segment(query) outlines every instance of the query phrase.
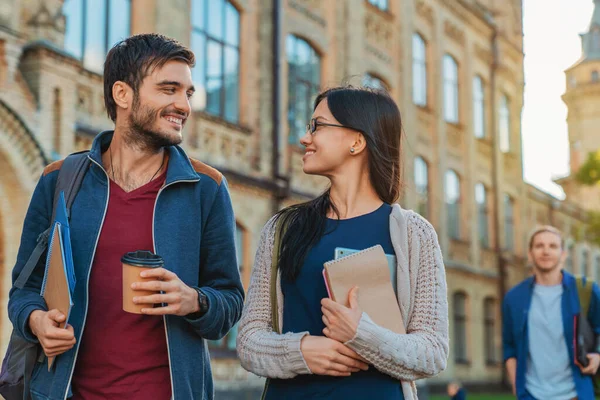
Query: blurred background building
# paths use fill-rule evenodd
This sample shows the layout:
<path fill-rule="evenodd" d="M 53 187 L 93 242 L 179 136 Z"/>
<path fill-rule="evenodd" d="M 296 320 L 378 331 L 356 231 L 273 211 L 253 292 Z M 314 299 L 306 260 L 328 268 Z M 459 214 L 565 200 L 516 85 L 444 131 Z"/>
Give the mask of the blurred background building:
<path fill-rule="evenodd" d="M 113 128 L 104 110 L 102 71 L 105 54 L 118 40 L 137 33 L 158 32 L 175 38 L 193 49 L 198 59 L 192 75 L 197 91 L 193 101 L 193 114 L 186 127 L 184 145 L 189 154 L 223 171 L 229 182 L 236 215 L 239 268 L 247 288 L 260 230 L 269 217 L 283 206 L 315 196 L 325 187 L 325 181 L 302 174 L 302 149 L 298 142 L 312 113 L 312 101 L 319 90 L 345 82 L 386 88 L 398 103 L 403 116 L 404 207 L 415 209 L 431 221 L 438 232 L 447 268 L 450 314 L 451 352 L 447 370 L 429 383 L 439 385 L 453 378 L 474 386 L 498 386 L 502 379 L 500 303 L 504 292 L 531 272 L 527 265 L 527 234 L 537 224 L 554 224 L 567 233 L 570 251 L 566 269 L 600 279 L 600 250 L 584 241 L 586 199 L 591 198 L 568 177 L 559 181 L 567 189 L 567 201 L 561 201 L 523 182 L 520 121 L 523 98 L 522 0 L 0 0 L 0 346 L 6 346 L 11 327 L 6 315 L 6 303 L 23 220 L 32 191 L 45 164 L 88 146 L 99 131 Z M 567 74 L 568 87 L 564 99 L 569 106 L 572 170 L 577 170 L 577 152 L 600 147 L 600 138 L 592 128 L 600 123 L 600 6 L 596 7 L 589 33 L 583 36 L 583 57 Z M 260 391 L 263 381 L 240 368 L 235 352 L 235 331 L 226 338 L 210 344 L 217 391 L 241 398 Z"/>

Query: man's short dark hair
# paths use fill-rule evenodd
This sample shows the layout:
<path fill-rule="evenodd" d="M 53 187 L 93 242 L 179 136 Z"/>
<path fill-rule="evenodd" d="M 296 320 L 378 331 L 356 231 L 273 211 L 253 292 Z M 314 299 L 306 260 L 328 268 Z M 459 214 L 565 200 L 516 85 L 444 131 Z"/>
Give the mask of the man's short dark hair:
<path fill-rule="evenodd" d="M 117 106 L 112 94 L 112 88 L 116 81 L 124 82 L 131 86 L 136 94 L 144 78 L 151 73 L 154 68 L 159 68 L 170 61 L 179 61 L 187 63 L 192 68 L 195 64 L 195 57 L 193 52 L 175 40 L 159 34 L 141 34 L 130 37 L 119 42 L 108 52 L 104 65 L 104 99 L 107 112 L 112 121 L 116 121 L 116 112 Z"/>

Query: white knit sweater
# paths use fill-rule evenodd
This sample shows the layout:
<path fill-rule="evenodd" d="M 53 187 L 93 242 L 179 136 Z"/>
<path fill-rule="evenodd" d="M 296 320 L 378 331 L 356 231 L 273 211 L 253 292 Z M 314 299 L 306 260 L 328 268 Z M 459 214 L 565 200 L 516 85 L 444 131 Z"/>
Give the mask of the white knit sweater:
<path fill-rule="evenodd" d="M 448 312 L 445 270 L 435 230 L 423 217 L 394 204 L 390 219 L 390 234 L 398 262 L 397 275 L 398 299 L 408 334 L 397 334 L 375 324 L 365 312 L 362 316 L 355 337 L 345 344 L 367 360 L 380 371 L 401 380 L 405 400 L 418 400 L 414 380 L 434 376 L 445 369 L 448 356 Z M 272 218 L 263 229 L 256 256 L 237 339 L 237 349 L 242 365 L 245 369 L 258 375 L 273 378 L 291 378 L 297 375 L 311 373 L 303 357 L 300 347 L 301 339 L 309 332 L 279 334 L 272 331 L 270 291 L 270 270 L 275 232 Z M 277 290 L 280 331 L 283 318 L 283 296 L 278 275 Z"/>

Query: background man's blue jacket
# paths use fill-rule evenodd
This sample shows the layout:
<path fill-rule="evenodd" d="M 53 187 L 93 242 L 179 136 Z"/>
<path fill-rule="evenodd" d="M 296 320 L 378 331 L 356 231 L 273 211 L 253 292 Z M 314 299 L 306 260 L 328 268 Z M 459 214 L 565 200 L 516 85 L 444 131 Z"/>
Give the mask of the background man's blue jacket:
<path fill-rule="evenodd" d="M 503 345 L 504 361 L 514 357 L 517 361 L 516 382 L 517 397 L 522 398 L 526 396 L 525 381 L 528 352 L 528 314 L 535 282 L 534 277 L 530 277 L 514 287 L 506 294 L 503 304 Z M 579 399 L 594 399 L 593 385 L 591 376 L 582 374 L 580 368 L 574 363 L 574 316 L 580 312 L 580 308 L 575 277 L 563 270 L 563 292 L 561 306 L 565 343 L 567 347 L 574 381 Z M 588 317 L 596 334 L 600 334 L 600 288 L 593 282 L 593 290 Z M 588 280 L 586 284 L 592 284 L 592 280 Z"/>

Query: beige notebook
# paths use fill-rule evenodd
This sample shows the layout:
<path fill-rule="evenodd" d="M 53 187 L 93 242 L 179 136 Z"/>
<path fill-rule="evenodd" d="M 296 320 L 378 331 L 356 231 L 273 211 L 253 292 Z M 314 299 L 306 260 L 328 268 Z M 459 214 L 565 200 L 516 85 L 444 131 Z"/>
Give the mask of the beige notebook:
<path fill-rule="evenodd" d="M 68 282 L 64 263 L 62 236 L 59 224 L 55 224 L 49 245 L 48 263 L 44 281 L 42 295 L 45 300 L 49 310 L 57 309 L 66 316 L 67 321 L 69 316 L 72 304 Z M 48 369 L 50 370 L 55 357 L 48 357 Z M 66 322 L 59 324 L 60 329 L 65 327 Z"/>
<path fill-rule="evenodd" d="M 345 257 L 325 263 L 323 273 L 330 298 L 339 303 L 348 307 L 348 292 L 355 286 L 359 287 L 358 299 L 361 310 L 367 313 L 372 320 L 378 325 L 399 334 L 406 333 L 397 299 L 392 286 L 388 262 L 382 247 L 378 245 Z"/>

